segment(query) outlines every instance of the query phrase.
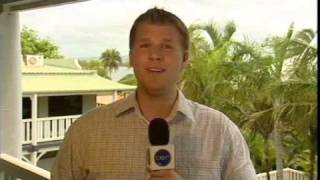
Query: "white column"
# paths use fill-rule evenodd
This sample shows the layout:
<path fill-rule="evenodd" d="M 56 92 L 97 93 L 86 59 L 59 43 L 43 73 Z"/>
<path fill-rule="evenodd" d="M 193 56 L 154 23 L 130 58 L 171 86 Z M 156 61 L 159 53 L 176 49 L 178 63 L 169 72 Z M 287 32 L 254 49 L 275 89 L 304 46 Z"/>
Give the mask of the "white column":
<path fill-rule="evenodd" d="M 32 137 L 31 142 L 33 146 L 35 146 L 37 145 L 38 137 L 38 128 L 37 124 L 38 108 L 38 98 L 37 94 L 33 94 L 32 98 L 31 96 L 32 106 L 32 117 L 31 115 L 32 123 Z M 37 151 L 33 151 L 35 152 L 32 152 L 30 158 L 30 162 L 34 165 L 38 164 L 37 163 Z"/>
<path fill-rule="evenodd" d="M 117 99 L 117 91 L 115 89 L 113 92 L 113 101 L 114 103 Z"/>
<path fill-rule="evenodd" d="M 14 13 L 2 12 L 0 15 L 0 153 L 5 153 L 13 156 L 18 158 L 22 158 L 22 139 L 23 141 L 22 132 L 22 103 L 21 74 L 21 64 L 22 60 L 20 42 L 19 17 L 19 13 Z M 0 180 L 4 178 L 4 174 L 0 169 Z"/>
<path fill-rule="evenodd" d="M 0 14 L 0 153 L 6 153 L 18 158 L 22 157 L 22 110 L 22 98 L 21 79 L 22 75 L 21 70 L 22 60 L 20 42 L 19 14 L 14 12 L 4 12 Z"/>

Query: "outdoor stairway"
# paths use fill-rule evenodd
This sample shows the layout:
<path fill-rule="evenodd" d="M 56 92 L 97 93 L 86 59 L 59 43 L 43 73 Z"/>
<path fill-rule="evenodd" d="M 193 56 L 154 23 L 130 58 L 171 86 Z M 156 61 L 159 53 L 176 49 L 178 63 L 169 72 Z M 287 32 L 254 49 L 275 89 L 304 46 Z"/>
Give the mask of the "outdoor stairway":
<path fill-rule="evenodd" d="M 6 154 L 0 154 L 0 178 L 1 180 L 1 175 L 4 175 L 4 180 L 12 180 L 18 178 L 22 180 L 50 180 L 50 172 L 36 166 L 30 164 L 14 157 Z"/>

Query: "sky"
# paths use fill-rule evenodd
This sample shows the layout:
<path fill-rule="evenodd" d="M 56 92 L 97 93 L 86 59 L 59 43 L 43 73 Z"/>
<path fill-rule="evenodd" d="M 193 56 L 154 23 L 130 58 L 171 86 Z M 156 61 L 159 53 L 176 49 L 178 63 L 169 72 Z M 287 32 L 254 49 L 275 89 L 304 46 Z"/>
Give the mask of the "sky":
<path fill-rule="evenodd" d="M 188 25 L 196 23 L 207 23 L 211 21 L 216 22 L 220 27 L 224 27 L 227 22 L 234 21 L 237 27 L 235 38 L 240 40 L 246 39 L 258 42 L 262 42 L 265 38 L 271 35 L 282 35 L 286 33 L 291 23 L 294 22 L 295 29 L 311 28 L 317 31 L 317 0 L 177 0 L 173 1 L 167 0 L 89 0 L 89 1 L 59 6 L 24 11 L 20 13 L 20 17 L 21 27 L 26 26 L 37 31 L 41 37 L 49 39 L 56 43 L 60 48 L 61 53 L 66 57 L 73 58 L 80 58 L 99 57 L 104 50 L 108 48 L 114 48 L 120 51 L 122 56 L 127 56 L 128 52 L 129 32 L 135 18 L 148 9 L 156 6 L 172 12 L 182 19 Z"/>

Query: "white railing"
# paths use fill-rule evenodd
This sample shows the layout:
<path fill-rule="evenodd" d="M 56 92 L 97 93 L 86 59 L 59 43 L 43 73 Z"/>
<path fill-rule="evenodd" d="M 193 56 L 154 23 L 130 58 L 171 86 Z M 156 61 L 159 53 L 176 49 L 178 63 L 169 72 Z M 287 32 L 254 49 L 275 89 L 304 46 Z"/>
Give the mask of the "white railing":
<path fill-rule="evenodd" d="M 73 115 L 71 116 L 62 116 L 54 117 L 38 118 L 33 121 L 32 119 L 23 119 L 23 126 L 24 134 L 23 144 L 27 144 L 34 143 L 52 141 L 58 140 L 62 140 L 69 127 L 76 119 L 80 117 L 80 115 Z M 35 139 L 33 139 L 33 133 L 35 137 Z"/>
<path fill-rule="evenodd" d="M 305 172 L 300 171 L 288 168 L 284 168 L 286 169 L 283 169 L 283 180 L 308 180 L 308 178 Z M 270 178 L 270 180 L 277 180 L 277 171 L 275 170 L 269 172 Z M 261 174 L 257 174 L 257 180 L 267 180 L 267 173 L 259 173 Z"/>
<path fill-rule="evenodd" d="M 96 103 L 96 107 L 100 107 L 105 105 L 107 104 L 100 103 Z"/>
<path fill-rule="evenodd" d="M 14 157 L 6 154 L 0 154 L 0 177 L 2 173 L 3 175 L 4 173 L 4 180 L 10 180 L 20 178 L 18 179 L 25 180 L 49 180 L 50 178 L 50 172 L 36 166 L 30 164 Z"/>

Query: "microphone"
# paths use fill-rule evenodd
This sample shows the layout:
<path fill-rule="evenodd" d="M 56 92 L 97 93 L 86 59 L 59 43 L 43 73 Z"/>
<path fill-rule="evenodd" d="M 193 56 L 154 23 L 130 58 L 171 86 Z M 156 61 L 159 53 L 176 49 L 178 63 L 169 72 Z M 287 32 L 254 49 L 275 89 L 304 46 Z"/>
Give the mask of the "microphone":
<path fill-rule="evenodd" d="M 149 148 L 149 152 L 150 158 L 149 156 L 150 163 L 149 161 L 150 168 L 151 170 L 172 169 L 176 168 L 175 167 L 174 147 L 172 144 L 168 144 L 169 142 L 169 127 L 167 122 L 163 119 L 159 118 L 154 118 L 156 119 L 151 120 L 149 126 L 149 140 L 152 146 Z"/>

